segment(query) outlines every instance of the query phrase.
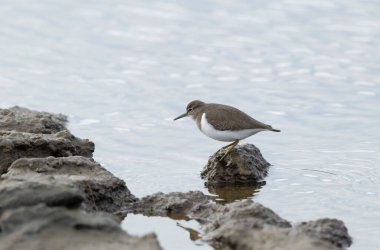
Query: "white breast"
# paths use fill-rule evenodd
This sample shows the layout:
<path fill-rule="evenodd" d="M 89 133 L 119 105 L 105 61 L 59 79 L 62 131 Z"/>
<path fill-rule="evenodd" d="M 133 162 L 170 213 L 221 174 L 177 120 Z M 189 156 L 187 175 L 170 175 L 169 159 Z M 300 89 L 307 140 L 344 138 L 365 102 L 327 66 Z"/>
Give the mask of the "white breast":
<path fill-rule="evenodd" d="M 222 131 L 216 130 L 207 120 L 206 115 L 207 114 L 203 113 L 201 119 L 201 132 L 205 134 L 207 136 L 213 139 L 220 141 L 226 141 L 226 142 L 245 139 L 246 138 L 259 132 L 264 130 L 266 129 L 246 129 L 238 131 L 234 131 L 228 130 Z"/>

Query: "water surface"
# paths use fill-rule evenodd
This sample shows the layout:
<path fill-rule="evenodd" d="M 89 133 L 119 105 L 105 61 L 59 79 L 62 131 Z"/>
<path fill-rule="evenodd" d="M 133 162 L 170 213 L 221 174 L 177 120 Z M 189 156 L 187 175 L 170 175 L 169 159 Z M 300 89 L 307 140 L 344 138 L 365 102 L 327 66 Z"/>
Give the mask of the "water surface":
<path fill-rule="evenodd" d="M 96 145 L 95 159 L 116 175 L 124 179 L 133 193 L 139 197 L 156 192 L 199 190 L 219 196 L 219 202 L 251 198 L 269 207 L 288 220 L 295 221 L 309 220 L 325 217 L 341 218 L 354 238 L 352 249 L 375 249 L 379 245 L 380 225 L 380 132 L 380 97 L 380 4 L 376 1 L 341 0 L 329 1 L 288 0 L 274 1 L 183 1 L 179 0 L 149 1 L 102 0 L 81 2 L 71 0 L 63 1 L 36 1 L 16 0 L 1 3 L 0 9 L 0 107 L 18 105 L 40 110 L 65 113 L 71 117 L 69 127 L 75 135 L 93 140 Z M 223 145 L 202 135 L 190 119 L 173 122 L 172 118 L 182 113 L 187 103 L 194 99 L 229 104 L 238 107 L 258 119 L 282 130 L 282 133 L 260 133 L 246 140 L 260 148 L 265 158 L 273 165 L 262 189 L 221 190 L 207 190 L 200 179 L 199 173 L 210 155 Z M 194 247 L 199 243 L 190 241 L 188 232 L 175 224 L 174 220 L 129 216 L 123 224 L 124 228 L 135 235 L 155 230 L 166 249 L 175 249 L 179 245 Z M 159 228 L 155 226 L 155 219 L 164 221 L 171 226 Z M 184 237 L 163 237 L 167 233 L 183 234 Z"/>

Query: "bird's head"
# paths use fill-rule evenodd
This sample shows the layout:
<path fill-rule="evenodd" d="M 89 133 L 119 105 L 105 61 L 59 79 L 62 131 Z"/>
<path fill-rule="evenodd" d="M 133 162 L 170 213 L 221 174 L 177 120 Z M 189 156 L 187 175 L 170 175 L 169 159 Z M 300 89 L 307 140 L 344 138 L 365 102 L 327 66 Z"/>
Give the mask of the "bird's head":
<path fill-rule="evenodd" d="M 186 108 L 186 113 L 183 114 L 175 118 L 174 120 L 177 120 L 181 118 L 189 116 L 195 119 L 197 115 L 199 115 L 201 111 L 201 108 L 206 104 L 203 102 L 198 100 L 194 100 L 189 103 Z"/>

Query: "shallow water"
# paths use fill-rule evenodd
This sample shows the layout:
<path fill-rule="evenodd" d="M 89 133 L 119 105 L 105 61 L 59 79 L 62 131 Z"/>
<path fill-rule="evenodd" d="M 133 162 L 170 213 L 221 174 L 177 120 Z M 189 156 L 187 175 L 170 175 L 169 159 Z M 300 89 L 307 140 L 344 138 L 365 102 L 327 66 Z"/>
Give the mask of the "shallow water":
<path fill-rule="evenodd" d="M 1 3 L 0 11 L 0 107 L 18 105 L 40 110 L 65 113 L 71 117 L 69 127 L 75 135 L 93 140 L 96 145 L 95 159 L 112 172 L 126 181 L 132 193 L 140 197 L 155 192 L 199 190 L 220 196 L 219 201 L 252 198 L 269 207 L 288 220 L 295 221 L 309 220 L 324 217 L 335 217 L 343 220 L 354 238 L 352 249 L 374 249 L 379 245 L 380 225 L 380 135 L 378 128 L 380 121 L 380 68 L 380 3 L 376 1 L 318 1 L 296 0 L 266 1 L 145 1 L 36 1 L 16 0 Z M 282 133 L 261 133 L 246 140 L 260 148 L 265 158 L 273 165 L 262 189 L 220 190 L 206 190 L 198 174 L 210 155 L 223 145 L 202 135 L 188 118 L 173 123 L 172 118 L 182 113 L 187 103 L 194 99 L 229 104 L 238 107 L 262 121 L 281 129 Z M 175 225 L 176 221 L 165 218 L 148 218 L 141 216 L 128 216 L 123 225 L 130 233 L 137 234 L 156 231 L 165 249 L 174 249 L 179 245 L 193 247 L 201 243 L 190 241 L 188 232 Z M 165 227 L 156 227 L 156 220 L 162 220 Z M 171 238 L 160 235 L 172 233 L 179 236 Z"/>

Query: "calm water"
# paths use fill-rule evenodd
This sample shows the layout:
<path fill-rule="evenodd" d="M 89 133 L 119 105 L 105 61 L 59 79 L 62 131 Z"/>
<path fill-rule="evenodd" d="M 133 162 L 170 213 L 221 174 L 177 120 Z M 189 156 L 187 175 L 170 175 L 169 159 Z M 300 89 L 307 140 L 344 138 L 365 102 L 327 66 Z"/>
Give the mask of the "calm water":
<path fill-rule="evenodd" d="M 380 243 L 380 131 L 380 1 L 349 1 L 345 0 L 219 1 L 129 1 L 121 0 L 73 1 L 37 1 L 16 0 L 0 2 L 0 107 L 19 105 L 35 109 L 68 114 L 71 122 L 68 126 L 76 136 L 92 139 L 96 144 L 95 159 L 126 182 L 131 191 L 139 197 L 156 192 L 199 190 L 219 196 L 227 201 L 251 197 L 269 207 L 285 218 L 295 222 L 323 217 L 336 217 L 344 220 L 354 238 L 352 249 L 376 249 Z M 210 155 L 223 145 L 202 135 L 190 119 L 173 122 L 172 118 L 182 113 L 187 103 L 193 99 L 230 104 L 238 107 L 262 121 L 281 129 L 282 133 L 262 133 L 245 140 L 258 146 L 267 160 L 274 165 L 267 180 L 267 184 L 260 189 L 243 187 L 239 190 L 206 190 L 198 174 Z M 189 239 L 190 233 L 168 218 L 151 218 L 130 215 L 122 224 L 132 234 L 142 234 L 156 230 L 165 249 L 176 249 L 180 245 L 189 250 L 200 244 Z M 197 224 L 185 223 L 184 227 L 197 228 Z M 196 249 L 209 248 L 203 245 Z"/>

